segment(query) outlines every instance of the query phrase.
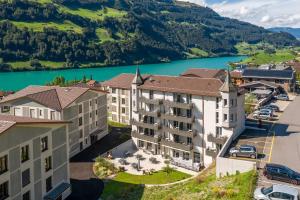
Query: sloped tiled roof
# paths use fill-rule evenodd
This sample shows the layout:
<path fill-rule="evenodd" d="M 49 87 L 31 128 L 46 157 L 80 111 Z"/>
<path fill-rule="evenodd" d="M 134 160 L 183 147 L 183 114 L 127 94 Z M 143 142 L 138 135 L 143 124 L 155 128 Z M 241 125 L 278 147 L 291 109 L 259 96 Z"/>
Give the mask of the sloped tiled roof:
<path fill-rule="evenodd" d="M 66 121 L 56 120 L 38 119 L 36 118 L 22 117 L 10 115 L 0 115 L 0 134 L 7 130 L 13 126 L 17 124 L 59 124 L 70 123 Z"/>
<path fill-rule="evenodd" d="M 112 88 L 129 89 L 131 89 L 131 85 L 135 76 L 135 74 L 131 74 L 123 73 L 109 80 L 102 83 L 103 86 L 106 86 Z M 144 79 L 148 77 L 150 75 L 143 75 L 142 78 Z"/>
<path fill-rule="evenodd" d="M 199 68 L 191 68 L 180 75 L 182 76 L 190 77 L 207 78 L 221 78 L 221 79 L 226 76 L 226 71 L 222 69 L 217 69 Z"/>
<path fill-rule="evenodd" d="M 43 105 L 59 111 L 63 109 L 69 105 L 82 95 L 87 92 L 91 88 L 75 87 L 69 87 L 49 86 L 28 86 L 22 90 L 6 97 L 1 100 L 0 103 L 8 102 L 14 100 L 25 97 L 32 99 L 34 101 L 39 103 Z"/>
<path fill-rule="evenodd" d="M 223 83 L 220 79 L 210 78 L 205 78 L 185 77 L 181 76 L 177 77 L 173 76 L 151 76 L 146 79 L 145 80 L 143 85 L 139 86 L 139 88 L 144 89 L 160 91 L 167 92 L 173 92 L 191 94 L 203 96 L 220 96 L 220 92 L 219 90 L 223 84 Z"/>

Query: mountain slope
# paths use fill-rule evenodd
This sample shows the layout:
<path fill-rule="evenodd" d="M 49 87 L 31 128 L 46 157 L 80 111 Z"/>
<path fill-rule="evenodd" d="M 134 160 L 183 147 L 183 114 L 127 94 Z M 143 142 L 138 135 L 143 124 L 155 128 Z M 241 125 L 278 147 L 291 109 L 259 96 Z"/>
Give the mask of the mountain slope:
<path fill-rule="evenodd" d="M 270 31 L 277 32 L 285 32 L 289 33 L 295 37 L 299 39 L 300 39 L 300 28 L 296 28 L 284 27 L 276 27 L 272 28 L 269 28 Z"/>
<path fill-rule="evenodd" d="M 212 10 L 193 4 L 167 0 L 27 0 L 0 0 L 0 57 L 4 62 L 33 60 L 30 69 L 44 69 L 37 60 L 57 62 L 65 62 L 64 67 L 75 67 L 89 65 L 86 63 L 95 63 L 99 65 L 118 65 L 140 63 L 151 63 L 185 58 L 195 56 L 212 56 L 233 55 L 237 53 L 235 46 L 239 42 L 256 43 L 263 41 L 279 47 L 299 45 L 299 41 L 289 34 L 285 33 L 273 33 L 260 27 L 236 20 L 222 17 Z M 0 65 L 1 70 L 9 70 L 8 65 Z"/>

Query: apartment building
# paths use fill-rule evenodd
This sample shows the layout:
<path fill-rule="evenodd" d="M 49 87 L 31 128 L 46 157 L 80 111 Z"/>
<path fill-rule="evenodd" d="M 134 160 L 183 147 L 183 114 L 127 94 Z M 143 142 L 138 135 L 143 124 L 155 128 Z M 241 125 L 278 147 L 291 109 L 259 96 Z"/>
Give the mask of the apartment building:
<path fill-rule="evenodd" d="M 2 113 L 11 115 L 28 117 L 40 119 L 72 121 L 68 126 L 68 144 L 70 157 L 75 155 L 95 142 L 108 134 L 107 123 L 107 101 L 106 92 L 90 88 L 76 87 L 41 86 L 28 86 L 28 87 L 12 95 L 5 97 L 0 103 Z"/>
<path fill-rule="evenodd" d="M 11 200 L 62 200 L 67 198 L 71 192 L 69 172 L 67 136 L 67 122 L 63 121 L 30 118 L 26 117 L 20 117 L 8 115 L 0 115 L 0 199 Z"/>
<path fill-rule="evenodd" d="M 198 170 L 202 166 L 207 166 L 211 164 L 219 151 L 230 136 L 239 134 L 244 130 L 245 118 L 243 106 L 244 104 L 244 93 L 233 85 L 231 81 L 230 73 L 227 73 L 224 82 L 219 78 L 204 78 L 185 76 L 146 76 L 142 77 L 138 69 L 131 85 L 132 103 L 132 138 L 136 146 L 152 153 L 170 157 L 173 164 L 193 170 Z"/>
<path fill-rule="evenodd" d="M 106 81 L 101 84 L 103 88 L 109 92 L 108 97 L 108 105 L 109 115 L 108 117 L 111 121 L 125 124 L 130 125 L 131 115 L 132 112 L 131 107 L 131 85 L 135 75 L 133 74 L 119 74 L 121 75 L 115 77 L 112 79 L 108 81 Z"/>

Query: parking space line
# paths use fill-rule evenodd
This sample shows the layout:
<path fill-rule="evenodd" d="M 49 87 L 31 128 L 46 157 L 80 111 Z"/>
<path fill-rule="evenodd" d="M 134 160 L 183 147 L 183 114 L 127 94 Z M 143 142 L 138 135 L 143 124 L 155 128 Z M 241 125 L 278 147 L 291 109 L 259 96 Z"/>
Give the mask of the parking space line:
<path fill-rule="evenodd" d="M 269 158 L 268 162 L 270 163 L 271 162 L 272 152 L 275 139 L 275 131 L 273 131 L 272 143 L 271 146 Z"/>

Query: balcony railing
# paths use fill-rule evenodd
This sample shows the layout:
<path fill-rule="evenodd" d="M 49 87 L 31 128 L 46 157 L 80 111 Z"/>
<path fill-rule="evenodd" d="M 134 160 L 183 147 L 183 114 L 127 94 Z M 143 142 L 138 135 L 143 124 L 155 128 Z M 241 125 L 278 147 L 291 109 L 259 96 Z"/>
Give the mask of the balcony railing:
<path fill-rule="evenodd" d="M 180 130 L 179 128 L 175 128 L 163 127 L 163 129 L 166 133 L 167 132 L 178 135 L 186 137 L 195 137 L 197 135 L 197 131 L 195 129 L 193 130 Z"/>
<path fill-rule="evenodd" d="M 175 149 L 179 149 L 184 151 L 188 151 L 188 152 L 192 150 L 193 148 L 193 144 L 181 143 L 177 143 L 177 142 L 166 139 L 162 139 L 161 141 L 161 145 L 170 147 Z"/>
<path fill-rule="evenodd" d="M 189 117 L 185 116 L 179 116 L 171 114 L 161 114 L 161 117 L 164 119 L 175 121 L 186 123 L 189 123 L 190 124 L 194 122 L 195 121 L 195 117 L 193 116 Z"/>
<path fill-rule="evenodd" d="M 161 127 L 161 125 L 157 123 L 153 124 L 147 123 L 148 122 L 137 121 L 133 119 L 131 122 L 132 125 L 135 125 L 139 127 L 151 129 L 155 130 L 159 130 Z"/>
<path fill-rule="evenodd" d="M 156 117 L 160 116 L 160 110 L 158 109 L 153 110 L 155 111 L 147 111 L 144 109 L 139 109 L 139 114 L 150 116 Z"/>
<path fill-rule="evenodd" d="M 216 158 L 218 153 L 216 149 L 212 149 L 208 148 L 206 150 L 206 155 L 211 157 Z"/>
<path fill-rule="evenodd" d="M 157 105 L 162 104 L 163 100 L 161 99 L 151 99 L 143 97 L 140 97 L 139 99 L 140 101 L 145 103 L 148 104 L 152 104 Z"/>
<path fill-rule="evenodd" d="M 131 136 L 139 139 L 142 140 L 154 143 L 156 143 L 160 142 L 161 138 L 162 137 L 158 135 L 150 136 L 152 135 L 141 134 L 136 132 L 138 131 L 132 131 Z"/>
<path fill-rule="evenodd" d="M 165 99 L 163 103 L 165 106 L 172 107 L 173 107 L 185 109 L 191 109 L 193 107 L 193 103 L 188 103 L 178 102 L 166 100 Z"/>
<path fill-rule="evenodd" d="M 218 144 L 224 145 L 227 140 L 227 137 L 225 136 L 214 136 L 213 134 L 209 134 L 207 138 L 208 142 L 212 142 Z"/>

